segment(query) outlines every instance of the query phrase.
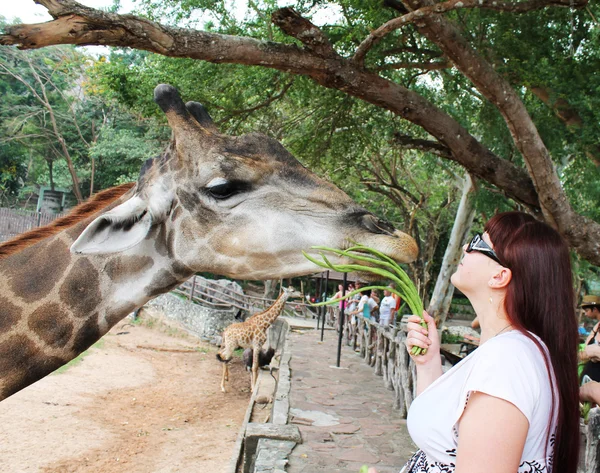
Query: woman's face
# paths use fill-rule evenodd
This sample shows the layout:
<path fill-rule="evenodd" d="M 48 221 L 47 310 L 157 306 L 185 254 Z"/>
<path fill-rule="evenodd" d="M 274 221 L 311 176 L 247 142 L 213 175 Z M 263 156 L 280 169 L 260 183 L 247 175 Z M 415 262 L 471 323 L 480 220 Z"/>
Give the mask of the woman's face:
<path fill-rule="evenodd" d="M 451 281 L 453 285 L 466 295 L 473 293 L 487 285 L 495 270 L 500 265 L 484 254 L 474 250 L 469 253 L 465 252 L 468 244 L 463 245 L 463 257 L 456 271 L 451 277 Z M 487 233 L 483 233 L 482 238 L 492 249 L 494 247 Z"/>

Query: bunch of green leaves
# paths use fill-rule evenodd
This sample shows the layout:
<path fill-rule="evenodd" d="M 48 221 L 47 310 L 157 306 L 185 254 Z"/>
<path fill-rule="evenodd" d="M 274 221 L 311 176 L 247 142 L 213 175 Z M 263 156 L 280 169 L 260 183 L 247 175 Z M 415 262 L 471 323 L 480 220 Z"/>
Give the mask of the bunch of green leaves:
<path fill-rule="evenodd" d="M 591 409 L 591 404 L 588 400 L 584 402 L 579 404 L 580 408 L 580 417 L 584 419 L 584 423 L 587 424 L 588 422 L 589 413 Z"/>
<path fill-rule="evenodd" d="M 342 250 L 323 246 L 316 246 L 312 249 L 319 250 L 323 261 L 321 261 L 303 252 L 306 258 L 318 266 L 343 273 L 354 272 L 364 272 L 371 273 L 382 279 L 387 279 L 392 281 L 396 284 L 396 288 L 377 285 L 370 285 L 351 292 L 340 298 L 316 304 L 315 305 L 333 304 L 351 297 L 359 292 L 375 289 L 387 290 L 398 295 L 407 303 L 412 313 L 421 316 L 421 326 L 426 327 L 427 325 L 423 318 L 424 308 L 416 287 L 402 268 L 393 259 L 377 250 L 363 245 L 357 244 L 346 250 Z M 325 252 L 331 253 L 343 258 L 347 258 L 355 262 L 347 264 L 334 264 L 326 257 Z M 411 353 L 415 355 L 425 354 L 426 350 L 414 346 Z M 366 264 L 355 263 L 361 262 Z"/>

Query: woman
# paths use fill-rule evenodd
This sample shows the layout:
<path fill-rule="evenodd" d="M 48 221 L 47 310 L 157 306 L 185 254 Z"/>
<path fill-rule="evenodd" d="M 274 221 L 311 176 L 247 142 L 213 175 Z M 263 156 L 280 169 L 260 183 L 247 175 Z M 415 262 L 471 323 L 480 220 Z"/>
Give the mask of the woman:
<path fill-rule="evenodd" d="M 577 365 L 577 328 L 569 251 L 561 236 L 550 227 L 523 213 L 511 212 L 497 215 L 488 222 L 483 235 L 476 235 L 465 248 L 463 259 L 450 281 L 470 299 L 481 325 L 481 346 L 442 376 L 439 339 L 434 320 L 426 313 L 427 330 L 420 326 L 418 317 L 412 316 L 409 320 L 406 344 L 409 351 L 415 346 L 427 349 L 426 355 L 412 356 L 417 366 L 417 396 L 410 408 L 407 423 L 411 436 L 420 449 L 401 471 L 408 473 L 434 472 L 479 473 L 539 472 L 576 473 L 579 448 L 579 427 Z"/>

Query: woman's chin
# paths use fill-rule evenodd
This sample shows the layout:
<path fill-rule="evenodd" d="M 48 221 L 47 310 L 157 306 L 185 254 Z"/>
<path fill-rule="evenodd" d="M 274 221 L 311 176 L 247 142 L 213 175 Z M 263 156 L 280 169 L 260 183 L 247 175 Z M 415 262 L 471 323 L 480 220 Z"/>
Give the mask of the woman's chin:
<path fill-rule="evenodd" d="M 458 271 L 454 273 L 453 273 L 450 278 L 450 282 L 457 288 L 459 288 L 460 282 L 459 283 Z"/>

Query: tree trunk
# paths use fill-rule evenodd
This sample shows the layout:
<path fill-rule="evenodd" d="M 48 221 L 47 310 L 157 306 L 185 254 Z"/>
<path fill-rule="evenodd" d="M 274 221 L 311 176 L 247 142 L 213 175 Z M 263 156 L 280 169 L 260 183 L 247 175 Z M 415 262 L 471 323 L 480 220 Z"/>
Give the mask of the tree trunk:
<path fill-rule="evenodd" d="M 90 197 L 93 195 L 94 189 L 95 166 L 95 159 L 93 156 L 91 159 L 91 168 L 90 187 Z"/>
<path fill-rule="evenodd" d="M 47 159 L 48 168 L 49 172 L 49 182 L 51 190 L 52 191 L 56 190 L 55 189 L 53 177 L 53 162 L 51 159 Z"/>
<path fill-rule="evenodd" d="M 471 227 L 475 214 L 473 199 L 475 188 L 472 180 L 469 174 L 465 173 L 461 199 L 457 211 L 449 242 L 445 252 L 442 264 L 428 309 L 429 314 L 439 319 L 438 326 L 443 323 L 446 319 L 451 301 L 454 288 L 450 281 L 451 275 L 455 272 L 462 254 L 462 246 Z"/>
<path fill-rule="evenodd" d="M 263 297 L 266 298 L 274 298 L 278 280 L 274 279 L 275 280 L 266 280 L 264 283 L 264 292 Z"/>

